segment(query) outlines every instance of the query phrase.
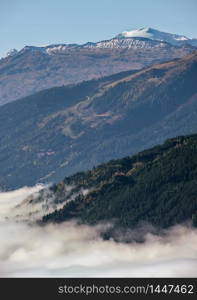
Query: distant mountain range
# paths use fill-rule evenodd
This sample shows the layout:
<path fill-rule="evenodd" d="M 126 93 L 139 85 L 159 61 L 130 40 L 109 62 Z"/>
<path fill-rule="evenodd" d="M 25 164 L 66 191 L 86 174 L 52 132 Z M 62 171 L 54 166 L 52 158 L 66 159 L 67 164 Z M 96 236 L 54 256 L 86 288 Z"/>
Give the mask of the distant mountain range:
<path fill-rule="evenodd" d="M 197 51 L 183 58 L 164 63 L 151 66 L 139 71 L 132 70 L 101 79 L 84 82 L 80 84 L 45 90 L 36 94 L 5 105 L 0 108 L 0 122 L 1 126 L 0 139 L 0 158 L 1 164 L 0 187 L 8 189 L 20 187 L 26 185 L 32 185 L 38 182 L 58 182 L 65 176 L 75 172 L 89 169 L 103 162 L 135 153 L 149 147 L 162 142 L 167 138 L 184 134 L 197 133 Z"/>
<path fill-rule="evenodd" d="M 196 39 L 190 39 L 184 36 L 177 35 L 161 32 L 151 28 L 144 28 L 137 30 L 124 32 L 111 39 L 95 43 L 89 42 L 83 45 L 73 44 L 63 44 L 51 45 L 43 47 L 27 46 L 19 51 L 14 49 L 8 52 L 7 57 L 0 59 L 0 105 L 34 93 L 41 90 L 52 87 L 76 83 L 89 80 L 95 78 L 99 78 L 120 72 L 132 69 L 140 69 L 149 65 L 182 57 L 192 52 L 197 45 Z"/>
<path fill-rule="evenodd" d="M 106 237 L 114 237 L 119 236 L 122 229 L 124 240 L 131 238 L 133 235 L 126 230 L 133 229 L 142 224 L 147 228 L 151 225 L 156 226 L 156 230 L 189 221 L 195 226 L 197 226 L 197 205 L 196 201 L 197 189 L 197 135 L 190 135 L 192 136 L 179 137 L 168 140 L 163 144 L 134 155 L 117 160 L 113 160 L 105 164 L 103 164 L 87 172 L 78 173 L 70 177 L 66 177 L 62 182 L 50 188 L 50 196 L 55 206 L 56 205 L 63 203 L 63 207 L 43 217 L 42 222 L 61 222 L 72 219 L 78 219 L 81 223 L 95 224 L 102 222 L 112 222 L 113 226 L 109 231 Z M 37 197 L 31 197 L 25 201 L 25 205 L 46 202 L 46 193 L 43 189 Z M 134 236 L 135 240 L 140 236 Z"/>

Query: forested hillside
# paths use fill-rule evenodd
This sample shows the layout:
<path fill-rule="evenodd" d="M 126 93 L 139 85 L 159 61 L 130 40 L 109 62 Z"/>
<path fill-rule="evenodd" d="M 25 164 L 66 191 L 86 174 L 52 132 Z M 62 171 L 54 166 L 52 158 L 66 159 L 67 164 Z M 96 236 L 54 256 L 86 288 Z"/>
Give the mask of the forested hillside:
<path fill-rule="evenodd" d="M 165 228 L 175 224 L 191 221 L 196 227 L 197 223 L 197 135 L 183 136 L 167 140 L 163 145 L 159 145 L 139 153 L 135 155 L 116 160 L 112 160 L 89 171 L 78 173 L 70 177 L 66 177 L 63 181 L 51 188 L 51 190 L 54 194 L 54 202 L 58 203 L 70 198 L 72 194 L 84 189 L 90 191 L 88 192 L 79 194 L 74 201 L 68 202 L 63 208 L 45 216 L 42 222 L 62 222 L 69 219 L 76 218 L 83 222 L 90 224 L 94 224 L 104 221 L 108 222 L 113 221 L 115 225 L 113 229 L 117 228 L 130 229 L 134 228 L 141 222 L 146 222 L 150 223 L 158 228 Z M 74 186 L 72 191 L 68 196 L 67 191 L 67 186 Z"/>

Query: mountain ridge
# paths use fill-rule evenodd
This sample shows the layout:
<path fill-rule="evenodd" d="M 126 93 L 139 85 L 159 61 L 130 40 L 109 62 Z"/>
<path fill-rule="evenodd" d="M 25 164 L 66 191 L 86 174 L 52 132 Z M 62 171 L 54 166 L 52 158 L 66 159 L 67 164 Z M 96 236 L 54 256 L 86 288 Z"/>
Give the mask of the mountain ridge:
<path fill-rule="evenodd" d="M 7 57 L 0 60 L 0 105 L 4 104 L 29 95 L 41 90 L 52 87 L 76 83 L 93 79 L 100 78 L 131 69 L 140 69 L 152 64 L 182 57 L 197 49 L 189 44 L 180 45 L 182 46 L 173 45 L 165 41 L 155 40 L 142 37 L 124 38 L 120 38 L 114 37 L 114 38 L 96 43 L 89 42 L 82 45 L 72 44 L 57 44 L 40 47 L 30 46 L 25 46 L 21 51 L 12 50 Z"/>
<path fill-rule="evenodd" d="M 123 40 L 128 40 L 128 44 L 123 43 L 122 47 L 126 47 L 130 46 L 129 41 L 136 40 L 145 40 L 145 41 L 149 40 L 156 41 L 156 46 L 158 41 L 163 42 L 164 47 L 165 43 L 174 45 L 175 46 L 189 45 L 197 47 L 197 38 L 189 38 L 183 35 L 177 34 L 173 34 L 160 31 L 150 27 L 145 27 L 143 28 L 127 31 L 123 31 L 122 33 L 118 34 L 110 39 L 108 39 L 96 42 L 87 42 L 82 44 L 72 43 L 63 43 L 51 44 L 44 46 L 26 46 L 20 50 L 12 49 L 8 52 L 8 56 L 12 55 L 16 55 L 25 51 L 28 50 L 42 51 L 49 54 L 51 53 L 55 53 L 55 50 L 63 51 L 66 48 L 80 48 L 104 47 L 112 41 Z M 110 45 L 116 47 L 116 43 Z"/>

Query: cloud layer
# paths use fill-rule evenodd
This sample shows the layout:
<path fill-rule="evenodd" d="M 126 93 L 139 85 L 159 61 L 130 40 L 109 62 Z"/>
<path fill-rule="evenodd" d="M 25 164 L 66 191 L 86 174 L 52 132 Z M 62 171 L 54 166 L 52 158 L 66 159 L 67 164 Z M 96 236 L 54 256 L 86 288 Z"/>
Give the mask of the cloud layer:
<path fill-rule="evenodd" d="M 44 186 L 37 186 L 32 188 L 25 188 L 12 192 L 4 193 L 0 193 L 0 277 L 41 277 L 45 276 L 50 277 L 180 277 L 197 277 L 197 230 L 186 226 L 177 226 L 165 231 L 159 236 L 155 234 L 148 233 L 146 234 L 144 243 L 117 243 L 112 240 L 105 241 L 100 237 L 100 233 L 110 225 L 100 225 L 92 227 L 85 225 L 78 225 L 75 221 L 58 224 L 51 224 L 44 226 L 39 226 L 32 223 L 28 223 L 22 219 L 15 219 L 15 206 L 23 202 L 26 197 L 32 193 L 36 193 Z M 25 210 L 20 206 L 24 218 L 25 220 Z"/>

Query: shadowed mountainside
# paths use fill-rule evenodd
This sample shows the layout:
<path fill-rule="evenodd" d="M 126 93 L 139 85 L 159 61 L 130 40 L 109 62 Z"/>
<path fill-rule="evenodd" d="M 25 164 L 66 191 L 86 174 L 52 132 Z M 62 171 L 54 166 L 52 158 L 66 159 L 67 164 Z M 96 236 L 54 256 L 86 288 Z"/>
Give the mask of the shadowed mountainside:
<path fill-rule="evenodd" d="M 26 185 L 32 185 L 38 182 L 57 182 L 65 176 L 81 170 L 87 170 L 102 162 L 132 154 L 162 142 L 167 138 L 184 134 L 191 134 L 197 132 L 197 55 L 196 52 L 181 59 L 155 65 L 136 72 L 132 71 L 119 74 L 100 80 L 94 80 L 76 85 L 46 90 L 23 99 L 5 105 L 0 108 L 0 122 L 1 126 L 0 141 L 0 159 L 1 163 L 0 182 L 1 188 L 14 188 Z"/>

